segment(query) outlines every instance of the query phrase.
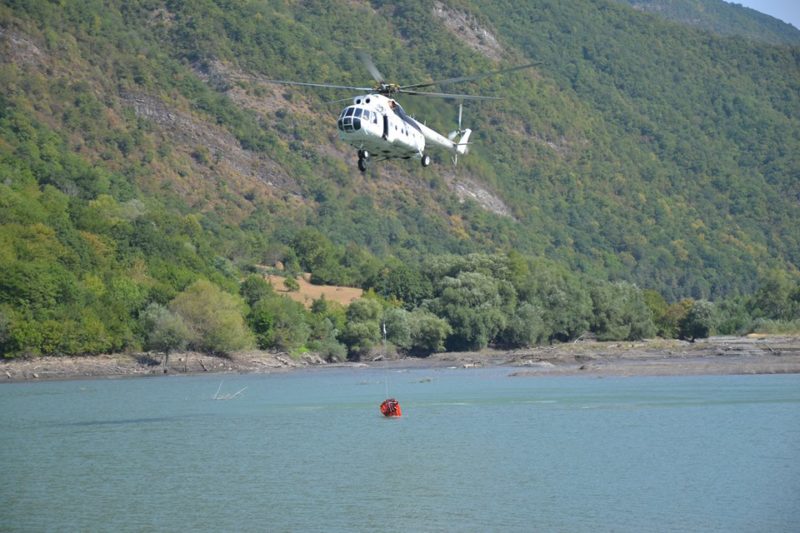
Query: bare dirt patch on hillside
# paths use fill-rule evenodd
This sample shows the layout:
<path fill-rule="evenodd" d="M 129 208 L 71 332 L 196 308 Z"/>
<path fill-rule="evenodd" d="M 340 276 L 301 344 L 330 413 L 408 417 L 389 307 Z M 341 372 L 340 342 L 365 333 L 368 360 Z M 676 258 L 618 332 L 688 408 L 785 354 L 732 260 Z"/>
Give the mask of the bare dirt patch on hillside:
<path fill-rule="evenodd" d="M 276 275 L 266 275 L 267 280 L 272 286 L 275 291 L 301 303 L 309 309 L 314 300 L 324 297 L 327 301 L 334 302 L 346 306 L 363 295 L 363 289 L 350 287 L 327 285 L 316 285 L 309 283 L 310 275 L 306 274 L 296 279 L 300 289 L 296 291 L 290 291 L 285 284 L 285 277 Z"/>

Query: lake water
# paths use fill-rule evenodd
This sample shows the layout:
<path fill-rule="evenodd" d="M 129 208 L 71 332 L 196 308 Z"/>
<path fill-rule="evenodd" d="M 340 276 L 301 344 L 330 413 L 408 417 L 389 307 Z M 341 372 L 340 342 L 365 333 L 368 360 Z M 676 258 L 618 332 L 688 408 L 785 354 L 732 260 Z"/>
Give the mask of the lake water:
<path fill-rule="evenodd" d="M 509 368 L 390 371 L 378 369 L 323 369 L 271 375 L 179 376 L 152 378 L 7 384 L 0 386 L 0 531 L 586 531 L 659 532 L 672 531 L 769 532 L 800 531 L 800 375 L 621 378 L 562 377 L 532 378 L 509 377 Z M 403 419 L 384 419 L 377 408 L 388 392 L 402 403 Z M 215 393 L 232 394 L 246 387 L 240 395 L 229 401 L 212 400 Z"/>

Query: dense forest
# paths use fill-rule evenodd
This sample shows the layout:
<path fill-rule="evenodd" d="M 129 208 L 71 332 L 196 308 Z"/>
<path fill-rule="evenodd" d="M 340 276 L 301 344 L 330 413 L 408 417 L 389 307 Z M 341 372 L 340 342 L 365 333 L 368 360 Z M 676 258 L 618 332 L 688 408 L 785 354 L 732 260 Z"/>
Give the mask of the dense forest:
<path fill-rule="evenodd" d="M 800 330 L 800 47 L 675 24 L 610 0 L 514 1 L 304 2 L 229 0 L 51 1 L 11 0 L 0 5 L 0 348 L 3 357 L 190 348 L 218 354 L 251 347 L 320 353 L 330 358 L 359 357 L 380 343 L 384 322 L 390 343 L 408 353 L 524 346 L 575 339 L 589 333 L 601 339 L 635 339 L 657 335 L 694 339 L 708 334 Z M 426 169 L 410 162 L 380 163 L 363 175 L 356 169 L 354 153 L 336 138 L 335 118 L 347 93 L 268 84 L 267 78 L 363 85 L 369 76 L 354 53 L 367 48 L 384 74 L 401 83 L 447 78 L 536 61 L 536 68 L 465 84 L 460 90 L 504 99 L 464 105 L 464 124 L 474 129 L 472 152 L 454 167 L 446 158 Z M 289 276 L 310 271 L 313 282 L 363 287 L 367 296 L 346 307 L 319 299 L 308 309 L 276 294 L 261 274 L 278 263 Z M 403 107 L 441 132 L 455 126 L 457 105 L 415 98 Z M 752 31 L 768 31 L 753 18 Z"/>
<path fill-rule="evenodd" d="M 778 45 L 800 45 L 800 31 L 792 25 L 737 3 L 722 2 L 717 0 L 618 0 L 644 12 L 650 13 L 663 18 L 704 29 L 723 36 L 738 36 Z"/>

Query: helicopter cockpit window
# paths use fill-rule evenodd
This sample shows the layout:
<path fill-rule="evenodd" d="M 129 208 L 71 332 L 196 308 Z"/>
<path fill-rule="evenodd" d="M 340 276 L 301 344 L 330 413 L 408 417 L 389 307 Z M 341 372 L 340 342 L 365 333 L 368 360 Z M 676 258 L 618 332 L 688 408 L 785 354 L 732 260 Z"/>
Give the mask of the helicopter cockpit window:
<path fill-rule="evenodd" d="M 337 127 L 342 131 L 350 132 L 358 130 L 361 128 L 361 117 L 366 115 L 367 111 L 352 106 L 345 109 L 340 116 L 340 118 L 337 122 Z"/>

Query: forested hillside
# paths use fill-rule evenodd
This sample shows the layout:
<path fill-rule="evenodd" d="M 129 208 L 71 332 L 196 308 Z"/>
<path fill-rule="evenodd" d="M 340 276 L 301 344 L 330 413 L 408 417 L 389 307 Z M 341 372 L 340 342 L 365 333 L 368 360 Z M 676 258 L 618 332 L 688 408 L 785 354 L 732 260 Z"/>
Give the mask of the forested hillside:
<path fill-rule="evenodd" d="M 797 279 L 800 256 L 800 48 L 715 35 L 663 21 L 611 0 L 511 1 L 316 2 L 119 0 L 57 3 L 27 0 L 3 2 L 0 14 L 0 350 L 5 356 L 191 347 L 217 353 L 247 347 L 321 351 L 331 357 L 358 356 L 379 340 L 379 322 L 395 323 L 394 344 L 413 353 L 566 340 L 590 331 L 602 338 L 637 338 L 654 334 L 693 336 L 692 321 L 708 324 L 706 300 L 717 300 L 717 326 L 729 332 L 752 326 L 754 320 L 796 321 L 800 303 Z M 356 57 L 356 49 L 367 49 L 390 80 L 408 83 L 472 74 L 538 60 L 536 68 L 458 86 L 460 90 L 504 99 L 464 105 L 464 124 L 474 129 L 472 151 L 454 167 L 446 158 L 425 169 L 412 162 L 380 163 L 361 175 L 352 150 L 337 139 L 335 119 L 348 92 L 273 85 L 266 78 L 345 84 L 369 84 L 369 74 Z M 276 295 L 253 274 L 279 261 L 292 273 L 310 270 L 313 281 L 371 288 L 371 297 L 346 309 L 321 301 L 309 312 Z M 454 129 L 458 107 L 442 100 L 403 99 L 405 110 L 441 132 Z"/>
<path fill-rule="evenodd" d="M 630 5 L 636 9 L 678 22 L 710 31 L 716 34 L 726 36 L 738 36 L 773 44 L 800 45 L 800 30 L 780 20 L 734 2 L 730 3 L 722 0 L 618 0 Z"/>

